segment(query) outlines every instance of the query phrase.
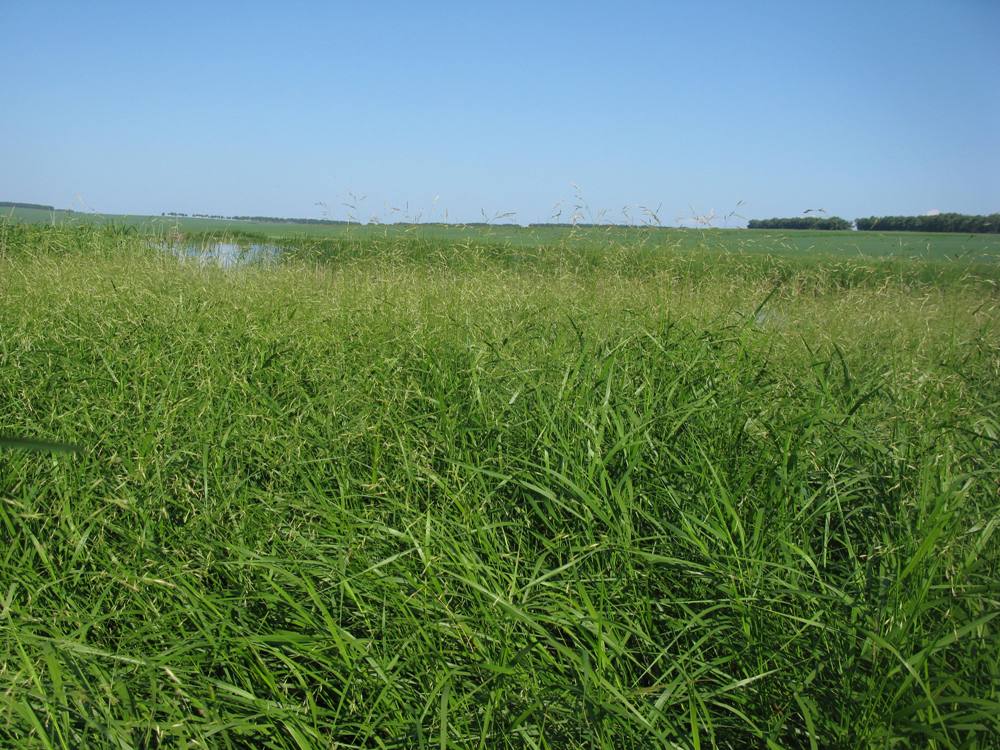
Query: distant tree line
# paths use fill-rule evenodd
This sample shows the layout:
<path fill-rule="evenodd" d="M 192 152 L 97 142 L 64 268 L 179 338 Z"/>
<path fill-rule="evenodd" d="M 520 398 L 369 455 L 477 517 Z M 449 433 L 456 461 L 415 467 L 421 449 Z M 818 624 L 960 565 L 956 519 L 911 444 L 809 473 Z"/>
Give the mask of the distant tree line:
<path fill-rule="evenodd" d="M 621 226 L 608 223 L 562 222 L 541 222 L 539 223 L 529 223 L 527 227 L 532 228 L 550 227 L 555 228 L 610 228 L 614 226 Z"/>
<path fill-rule="evenodd" d="M 529 228 L 578 228 L 601 229 L 639 228 L 648 229 L 670 229 L 671 227 L 650 223 L 628 224 L 575 222 L 577 223 L 564 222 L 540 222 L 527 224 Z"/>
<path fill-rule="evenodd" d="M 40 204 L 17 202 L 0 201 L 0 208 L 14 208 L 37 209 L 55 211 L 54 206 Z"/>
<path fill-rule="evenodd" d="M 891 216 L 860 218 L 855 221 L 858 230 L 873 231 L 909 231 L 932 232 L 981 233 L 1000 233 L 1000 213 L 985 215 L 967 215 L 956 213 L 941 213 L 941 214 L 921 216 Z"/>
<path fill-rule="evenodd" d="M 981 233 L 1000 233 L 1000 214 L 980 215 L 967 215 L 955 213 L 941 213 L 941 214 L 918 216 L 892 216 L 857 218 L 853 224 L 859 231 L 905 231 L 928 232 Z M 804 217 L 778 218 L 748 221 L 748 229 L 809 229 L 842 230 L 851 229 L 852 223 L 839 217 Z"/>
<path fill-rule="evenodd" d="M 191 214 L 180 212 L 162 212 L 160 216 L 182 218 L 200 218 L 267 223 L 319 224 L 324 225 L 340 225 L 357 224 L 357 221 L 326 219 L 295 218 L 264 216 L 229 216 L 197 213 Z"/>
<path fill-rule="evenodd" d="M 837 216 L 828 217 L 808 216 L 749 220 L 748 229 L 850 230 L 853 226 L 862 231 L 906 231 L 929 232 L 984 233 L 1000 233 L 1000 213 L 985 215 L 967 215 L 955 213 L 944 213 L 936 215 L 916 216 L 894 216 L 859 218 L 852 222 Z M 160 216 L 182 218 L 198 218 L 267 223 L 330 225 L 354 225 L 362 223 L 355 220 L 292 218 L 266 216 L 227 216 L 211 214 L 189 214 L 181 212 L 164 212 Z M 608 223 L 589 223 L 542 222 L 528 224 L 530 228 L 582 228 L 603 229 L 620 228 L 624 225 Z M 52 206 L 38 204 L 11 202 L 0 202 L 0 207 L 29 208 L 55 210 Z M 514 223 L 466 222 L 458 225 L 470 227 L 520 226 Z M 422 224 L 428 226 L 454 226 L 439 221 Z M 402 221 L 393 223 L 400 225 L 415 225 L 419 222 Z M 649 225 L 642 225 L 648 228 L 668 228 Z"/>
<path fill-rule="evenodd" d="M 320 224 L 321 225 L 337 225 L 358 224 L 358 221 L 327 219 L 289 218 L 262 216 L 232 216 L 227 218 L 234 220 L 242 221 L 276 223 Z"/>
<path fill-rule="evenodd" d="M 802 229 L 825 230 L 846 230 L 851 229 L 852 223 L 840 217 L 814 217 L 804 216 L 800 217 L 761 219 L 749 220 L 748 229 Z"/>

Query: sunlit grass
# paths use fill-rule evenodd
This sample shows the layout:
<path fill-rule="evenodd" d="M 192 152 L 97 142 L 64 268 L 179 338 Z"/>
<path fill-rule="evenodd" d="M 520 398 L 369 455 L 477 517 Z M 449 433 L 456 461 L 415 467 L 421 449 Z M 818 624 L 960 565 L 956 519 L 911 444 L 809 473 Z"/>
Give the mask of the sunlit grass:
<path fill-rule="evenodd" d="M 1000 306 L 994 265 L 710 252 L 619 243 L 531 247 L 391 238 L 301 247 L 276 268 L 216 269 L 148 249 L 145 238 L 122 229 L 45 229 L 0 225 L 0 435 L 81 446 L 78 455 L 0 450 L 0 745 L 64 747 L 990 747 L 1000 731 L 1000 555 L 994 534 L 1000 515 Z"/>

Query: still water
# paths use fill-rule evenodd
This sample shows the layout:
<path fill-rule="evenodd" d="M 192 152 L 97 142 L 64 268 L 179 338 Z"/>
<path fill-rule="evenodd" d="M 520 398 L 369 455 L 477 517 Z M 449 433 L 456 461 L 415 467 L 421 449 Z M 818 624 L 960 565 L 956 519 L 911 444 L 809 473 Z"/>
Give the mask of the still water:
<path fill-rule="evenodd" d="M 185 260 L 189 259 L 205 265 L 212 265 L 226 268 L 251 265 L 266 265 L 275 264 L 282 250 L 276 245 L 260 243 L 239 244 L 230 242 L 216 242 L 214 243 L 162 243 L 155 246 L 159 249 L 165 250 Z"/>

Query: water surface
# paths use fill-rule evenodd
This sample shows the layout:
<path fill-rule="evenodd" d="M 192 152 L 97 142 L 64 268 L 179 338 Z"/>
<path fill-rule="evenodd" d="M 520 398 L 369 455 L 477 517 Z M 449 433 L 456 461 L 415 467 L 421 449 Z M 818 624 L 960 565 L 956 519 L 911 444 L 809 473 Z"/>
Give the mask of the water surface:
<path fill-rule="evenodd" d="M 269 265 L 276 263 L 282 250 L 279 246 L 267 243 L 254 243 L 240 244 L 232 242 L 209 242 L 201 243 L 182 242 L 178 243 L 160 243 L 156 246 L 186 260 L 189 259 L 205 265 L 213 265 L 225 268 L 260 264 Z"/>

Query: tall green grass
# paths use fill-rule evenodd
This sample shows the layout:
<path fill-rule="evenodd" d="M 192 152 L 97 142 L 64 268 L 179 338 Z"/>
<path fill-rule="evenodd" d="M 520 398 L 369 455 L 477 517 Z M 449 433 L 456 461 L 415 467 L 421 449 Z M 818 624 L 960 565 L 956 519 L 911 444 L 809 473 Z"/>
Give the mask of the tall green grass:
<path fill-rule="evenodd" d="M 216 269 L 149 249 L 146 237 L 122 228 L 42 228 L 0 224 L 0 435 L 81 446 L 76 454 L 0 449 L 0 744 L 31 747 L 616 747 L 995 747 L 1000 729 L 1000 520 L 1000 299 L 991 267 L 912 260 L 804 258 L 593 243 L 519 248 L 503 243 L 439 243 L 402 238 L 297 248 L 277 268 Z"/>

